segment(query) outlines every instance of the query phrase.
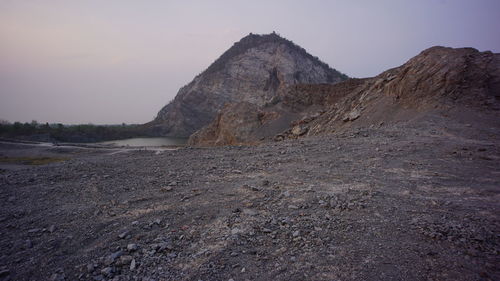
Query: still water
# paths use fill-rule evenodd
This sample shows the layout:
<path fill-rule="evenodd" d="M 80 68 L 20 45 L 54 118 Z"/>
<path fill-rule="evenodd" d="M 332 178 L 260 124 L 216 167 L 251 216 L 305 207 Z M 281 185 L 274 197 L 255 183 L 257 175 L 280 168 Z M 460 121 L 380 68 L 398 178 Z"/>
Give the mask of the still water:
<path fill-rule="evenodd" d="M 152 146 L 175 146 L 184 145 L 188 142 L 186 138 L 181 138 L 159 137 L 152 138 L 134 138 L 119 140 L 117 140 L 102 142 L 100 144 L 108 145 L 125 146 L 137 147 Z"/>

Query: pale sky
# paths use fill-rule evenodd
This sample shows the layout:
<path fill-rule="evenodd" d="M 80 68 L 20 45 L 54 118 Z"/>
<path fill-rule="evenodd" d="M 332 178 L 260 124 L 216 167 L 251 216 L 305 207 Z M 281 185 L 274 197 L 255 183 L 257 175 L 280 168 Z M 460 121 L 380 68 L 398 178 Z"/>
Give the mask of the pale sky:
<path fill-rule="evenodd" d="M 284 1 L 258 0 L 248 1 L 230 0 L 226 1 L 94 0 L 0 0 L 0 119 L 27 122 L 34 120 L 45 122 L 110 124 L 123 123 L 142 123 L 150 121 L 163 106 L 176 95 L 177 91 L 205 69 L 236 41 L 250 33 L 269 33 L 273 31 L 296 43 L 331 66 L 352 77 L 374 76 L 387 69 L 398 66 L 428 47 L 439 45 L 454 47 L 473 47 L 483 51 L 500 52 L 500 0 L 494 0 L 324 0 Z"/>

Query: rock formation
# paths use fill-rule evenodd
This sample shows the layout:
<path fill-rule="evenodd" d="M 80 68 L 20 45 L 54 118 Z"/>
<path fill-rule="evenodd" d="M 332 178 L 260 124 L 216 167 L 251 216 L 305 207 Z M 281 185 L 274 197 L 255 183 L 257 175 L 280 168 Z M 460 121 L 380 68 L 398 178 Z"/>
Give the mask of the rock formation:
<path fill-rule="evenodd" d="M 231 112 L 235 107 L 227 106 L 219 114 L 215 121 L 195 134 L 188 142 L 192 145 L 230 145 L 253 142 L 265 139 L 273 139 L 277 140 L 342 131 L 353 126 L 371 126 L 389 122 L 412 120 L 431 111 L 459 111 L 463 108 L 471 107 L 482 110 L 493 110 L 498 116 L 500 92 L 500 55 L 489 52 L 480 52 L 471 48 L 463 48 L 457 49 L 441 47 L 433 47 L 424 51 L 401 66 L 384 72 L 374 78 L 352 79 L 332 85 L 318 84 L 300 84 L 287 87 L 278 103 L 235 113 Z M 257 123 L 259 114 L 270 115 L 274 117 Z M 256 122 L 246 122 L 250 117 Z M 238 130 L 224 130 L 233 127 Z"/>
<path fill-rule="evenodd" d="M 225 104 L 243 102 L 260 107 L 278 102 L 288 86 L 298 84 L 336 83 L 348 78 L 309 54 L 302 48 L 272 32 L 272 34 L 260 35 L 250 34 L 236 43 L 202 73 L 187 85 L 180 89 L 174 100 L 160 110 L 155 120 L 147 125 L 158 134 L 168 136 L 187 137 L 213 120 L 217 113 Z"/>

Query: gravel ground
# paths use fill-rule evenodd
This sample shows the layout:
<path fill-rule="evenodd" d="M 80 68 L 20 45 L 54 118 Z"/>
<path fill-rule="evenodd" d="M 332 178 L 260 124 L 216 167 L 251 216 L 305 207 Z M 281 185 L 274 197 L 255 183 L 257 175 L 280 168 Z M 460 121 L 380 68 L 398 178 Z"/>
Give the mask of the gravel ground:
<path fill-rule="evenodd" d="M 40 166 L 0 165 L 0 280 L 349 280 L 500 280 L 500 203 L 500 147 L 499 126 L 479 130 L 470 125 L 457 123 L 438 126 L 434 122 L 359 129 L 346 133 L 244 147 L 198 148 L 187 147 L 174 150 L 146 150 L 43 147 L 9 144 L 0 145 L 2 155 L 57 155 L 71 158 L 66 161 Z"/>

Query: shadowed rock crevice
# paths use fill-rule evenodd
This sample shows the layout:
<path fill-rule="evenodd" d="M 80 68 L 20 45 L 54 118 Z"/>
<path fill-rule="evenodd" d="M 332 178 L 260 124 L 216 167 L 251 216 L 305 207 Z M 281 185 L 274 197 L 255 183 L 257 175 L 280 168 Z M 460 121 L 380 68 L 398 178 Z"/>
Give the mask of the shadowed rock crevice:
<path fill-rule="evenodd" d="M 271 91 L 276 92 L 278 89 L 280 85 L 280 80 L 278 77 L 278 73 L 277 68 L 273 68 L 269 73 L 269 77 L 264 87 L 264 91 Z"/>

